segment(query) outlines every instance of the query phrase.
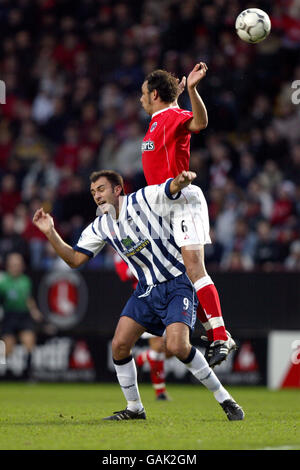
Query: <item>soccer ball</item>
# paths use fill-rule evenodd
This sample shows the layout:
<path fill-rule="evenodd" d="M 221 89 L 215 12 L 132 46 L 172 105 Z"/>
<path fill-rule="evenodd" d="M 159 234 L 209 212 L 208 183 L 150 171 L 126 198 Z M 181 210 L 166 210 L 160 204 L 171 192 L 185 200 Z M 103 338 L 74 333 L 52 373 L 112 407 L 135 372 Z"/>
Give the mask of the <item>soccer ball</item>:
<path fill-rule="evenodd" d="M 260 9 L 254 8 L 250 8 L 241 12 L 236 19 L 235 25 L 236 31 L 239 37 L 244 41 L 251 43 L 258 43 L 265 39 L 269 34 L 271 30 L 271 22 L 269 17 L 267 13 Z"/>

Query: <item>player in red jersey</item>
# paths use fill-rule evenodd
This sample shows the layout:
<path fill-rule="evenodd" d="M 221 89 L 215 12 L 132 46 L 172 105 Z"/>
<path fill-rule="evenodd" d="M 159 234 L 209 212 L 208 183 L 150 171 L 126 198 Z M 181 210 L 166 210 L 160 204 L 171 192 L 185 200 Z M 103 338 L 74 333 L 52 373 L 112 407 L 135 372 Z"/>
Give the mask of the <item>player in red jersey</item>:
<path fill-rule="evenodd" d="M 138 355 L 135 359 L 138 366 L 142 367 L 147 361 L 150 367 L 150 379 L 155 392 L 156 400 L 170 400 L 166 390 L 165 376 L 164 363 L 165 359 L 171 357 L 169 353 L 166 353 L 164 337 L 155 336 L 149 333 L 144 333 L 142 336 L 143 339 L 148 339 L 149 343 L 149 348 Z M 133 289 L 136 288 L 138 281 L 132 273 L 124 260 L 116 253 L 114 255 L 114 264 L 116 272 L 121 280 L 124 282 L 131 281 Z"/>
<path fill-rule="evenodd" d="M 142 159 L 144 174 L 148 185 L 164 183 L 168 178 L 173 178 L 182 171 L 189 169 L 191 133 L 197 133 L 207 127 L 208 121 L 207 111 L 203 101 L 197 90 L 197 86 L 207 73 L 207 67 L 205 63 L 201 62 L 196 65 L 187 78 L 180 83 L 173 75 L 163 70 L 156 70 L 147 75 L 142 86 L 141 104 L 144 109 L 151 117 L 149 127 L 142 143 Z M 206 271 L 204 257 L 204 245 L 211 242 L 209 235 L 209 223 L 207 205 L 201 190 L 193 191 L 191 185 L 189 198 L 188 194 L 185 202 L 189 203 L 175 222 L 174 233 L 178 235 L 176 241 L 180 248 L 187 273 L 195 288 L 199 302 L 197 316 L 205 328 L 209 344 L 206 350 L 206 358 L 210 366 L 213 367 L 226 359 L 230 351 L 236 349 L 236 345 L 230 334 L 225 329 L 218 292 L 211 278 Z M 187 88 L 193 112 L 178 108 L 177 99 L 184 88 L 186 82 Z M 196 210 L 188 210 L 196 206 Z"/>

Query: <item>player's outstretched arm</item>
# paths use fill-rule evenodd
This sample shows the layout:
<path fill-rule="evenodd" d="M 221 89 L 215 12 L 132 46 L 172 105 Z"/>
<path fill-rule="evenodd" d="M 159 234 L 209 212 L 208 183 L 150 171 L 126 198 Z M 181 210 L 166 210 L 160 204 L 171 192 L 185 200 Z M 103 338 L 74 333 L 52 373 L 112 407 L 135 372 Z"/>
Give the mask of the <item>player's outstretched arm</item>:
<path fill-rule="evenodd" d="M 176 99 L 172 104 L 172 106 L 178 106 L 178 98 L 184 91 L 186 84 L 186 78 L 187 77 L 183 76 L 180 82 L 178 78 L 177 80 L 178 84 L 178 93 Z"/>
<path fill-rule="evenodd" d="M 202 99 L 197 90 L 197 86 L 201 80 L 205 77 L 208 69 L 204 62 L 199 62 L 190 73 L 187 79 L 187 87 L 192 107 L 193 117 L 187 124 L 187 127 L 190 132 L 197 132 L 207 127 L 208 123 L 208 117 L 206 108 L 204 103 Z"/>
<path fill-rule="evenodd" d="M 58 256 L 59 256 L 72 268 L 76 268 L 80 266 L 84 263 L 90 259 L 86 254 L 79 252 L 75 251 L 71 246 L 64 242 L 60 236 L 55 229 L 54 224 L 53 218 L 49 214 L 44 212 L 43 208 L 39 208 L 35 213 L 33 217 L 33 222 L 39 229 L 48 239 Z"/>
<path fill-rule="evenodd" d="M 196 177 L 197 176 L 195 172 L 189 171 L 184 171 L 181 173 L 175 178 L 172 181 L 169 188 L 170 192 L 172 195 L 176 194 L 189 185 Z"/>

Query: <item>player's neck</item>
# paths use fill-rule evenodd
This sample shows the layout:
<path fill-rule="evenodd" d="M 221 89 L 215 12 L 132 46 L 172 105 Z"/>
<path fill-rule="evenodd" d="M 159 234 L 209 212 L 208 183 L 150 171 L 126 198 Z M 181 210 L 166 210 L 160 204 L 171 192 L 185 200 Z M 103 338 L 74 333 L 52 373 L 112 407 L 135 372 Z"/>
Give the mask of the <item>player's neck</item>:
<path fill-rule="evenodd" d="M 124 196 L 119 196 L 118 201 L 118 203 L 115 208 L 116 210 L 116 217 L 115 217 L 117 221 L 119 218 L 119 216 L 122 210 L 124 198 Z"/>
<path fill-rule="evenodd" d="M 153 117 L 157 114 L 163 111 L 173 107 L 178 106 L 177 103 L 171 102 L 173 103 L 169 103 L 161 102 L 159 103 L 158 103 L 154 106 L 153 107 L 152 113 L 151 117 Z"/>

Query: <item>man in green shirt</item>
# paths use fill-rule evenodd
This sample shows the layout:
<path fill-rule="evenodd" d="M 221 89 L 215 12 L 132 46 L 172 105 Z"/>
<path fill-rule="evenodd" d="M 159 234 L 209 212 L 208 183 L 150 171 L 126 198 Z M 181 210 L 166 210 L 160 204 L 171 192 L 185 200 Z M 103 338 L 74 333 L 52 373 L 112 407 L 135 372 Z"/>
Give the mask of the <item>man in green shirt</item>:
<path fill-rule="evenodd" d="M 4 315 L 3 321 L 1 327 L 2 338 L 5 344 L 7 357 L 11 354 L 18 339 L 28 352 L 27 374 L 29 372 L 31 361 L 31 354 L 35 345 L 36 340 L 34 320 L 39 322 L 43 317 L 37 306 L 35 301 L 32 296 L 32 286 L 30 278 L 24 272 L 25 267 L 24 260 L 21 254 L 17 253 L 11 253 L 7 256 L 6 265 L 6 272 L 0 273 L 0 303 L 3 309 Z"/>

